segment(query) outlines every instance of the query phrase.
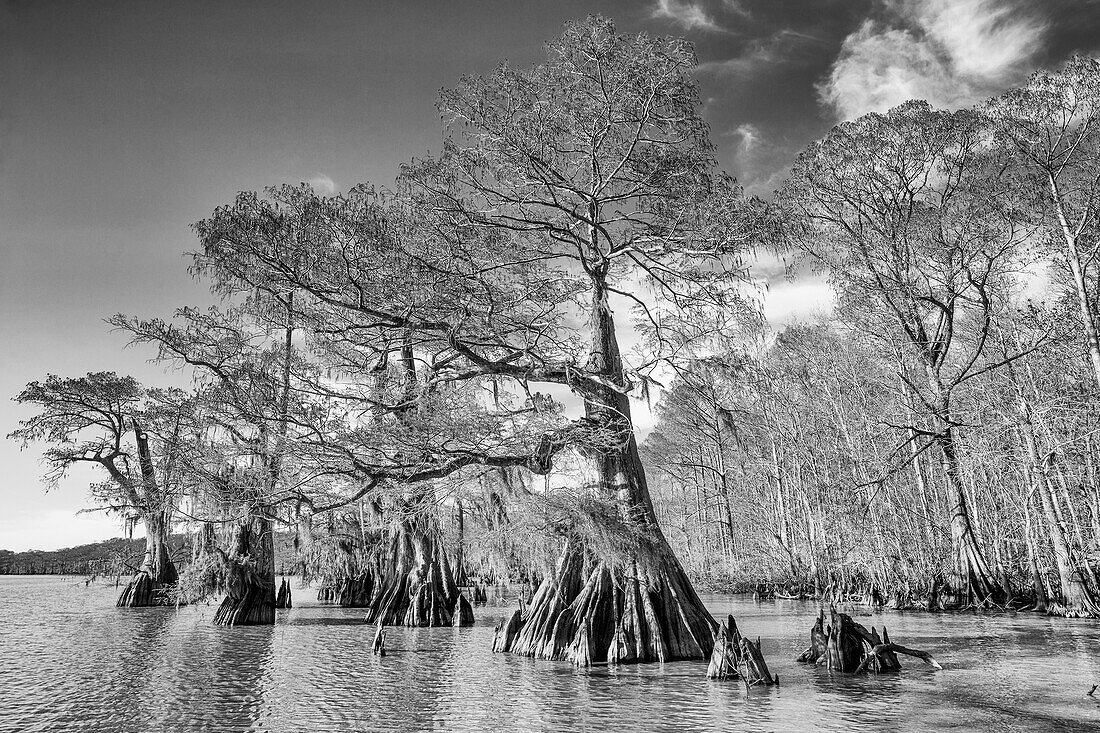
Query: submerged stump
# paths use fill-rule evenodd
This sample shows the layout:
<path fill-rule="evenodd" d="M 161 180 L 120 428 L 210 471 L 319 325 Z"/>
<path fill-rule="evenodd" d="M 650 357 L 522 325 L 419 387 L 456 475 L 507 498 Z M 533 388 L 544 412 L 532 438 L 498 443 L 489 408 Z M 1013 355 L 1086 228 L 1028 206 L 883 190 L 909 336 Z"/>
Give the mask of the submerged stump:
<path fill-rule="evenodd" d="M 372 642 L 372 654 L 382 657 L 386 656 L 385 643 L 386 632 L 384 626 L 379 623 L 376 629 L 376 633 Z"/>
<path fill-rule="evenodd" d="M 811 646 L 796 660 L 802 662 L 814 662 L 831 670 L 847 673 L 858 674 L 866 671 L 881 672 L 898 671 L 901 667 L 897 654 L 917 657 L 937 670 L 943 668 L 929 653 L 892 643 L 884 625 L 881 638 L 875 629 L 868 630 L 849 616 L 831 608 L 830 623 L 827 627 L 823 608 L 811 631 Z"/>
<path fill-rule="evenodd" d="M 816 662 L 825 656 L 828 640 L 826 629 L 824 615 L 824 609 L 822 608 L 810 632 L 811 642 L 810 647 L 799 656 L 796 661 L 803 662 Z"/>
<path fill-rule="evenodd" d="M 747 686 L 778 684 L 778 678 L 772 675 L 760 649 L 760 640 L 754 643 L 741 635 L 733 616 L 729 615 L 726 623 L 720 624 L 716 637 L 706 676 L 712 679 L 742 679 Z"/>
<path fill-rule="evenodd" d="M 288 609 L 292 607 L 292 596 L 289 582 L 284 578 L 281 583 L 277 592 L 275 604 L 275 609 Z"/>
<path fill-rule="evenodd" d="M 727 623 L 720 624 L 715 640 L 706 675 L 709 679 L 740 679 L 739 669 L 741 658 L 740 635 L 733 616 L 729 615 Z"/>
<path fill-rule="evenodd" d="M 458 598 L 453 616 L 453 626 L 458 627 L 468 627 L 474 625 L 474 618 L 473 607 L 466 598 L 464 594 L 460 594 Z"/>

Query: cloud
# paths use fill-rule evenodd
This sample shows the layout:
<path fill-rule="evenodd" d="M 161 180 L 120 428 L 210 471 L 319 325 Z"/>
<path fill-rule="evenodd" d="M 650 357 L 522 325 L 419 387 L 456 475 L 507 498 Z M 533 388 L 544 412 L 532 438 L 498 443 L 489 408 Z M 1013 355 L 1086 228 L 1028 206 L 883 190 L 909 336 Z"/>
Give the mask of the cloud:
<path fill-rule="evenodd" d="M 762 133 L 756 126 L 750 123 L 743 123 L 733 130 L 733 135 L 739 139 L 737 148 L 740 155 L 749 155 L 759 148 L 762 142 Z"/>
<path fill-rule="evenodd" d="M 869 19 L 845 39 L 827 77 L 818 87 L 819 98 L 842 120 L 873 111 L 884 111 L 909 99 L 925 99 L 936 107 L 957 108 L 979 101 L 1022 79 L 1032 66 L 1035 55 L 1041 50 L 1048 27 L 1047 21 L 1008 0 L 900 0 L 886 6 L 894 15 L 893 22 L 881 23 Z"/>
<path fill-rule="evenodd" d="M 850 119 L 869 112 L 883 112 L 909 99 L 925 99 L 936 107 L 956 107 L 964 104 L 975 95 L 973 84 L 956 76 L 947 63 L 928 43 L 907 30 L 882 28 L 872 21 L 868 21 L 844 41 L 839 57 L 832 67 L 828 79 L 818 89 L 822 101 L 834 111 L 839 119 Z"/>
<path fill-rule="evenodd" d="M 929 38 L 934 39 L 946 51 L 956 72 L 961 76 L 997 83 L 1012 83 L 1024 70 L 1045 35 L 1048 23 L 1037 16 L 1025 13 L 1003 0 L 911 0 L 905 5 L 906 10 L 926 32 Z"/>
<path fill-rule="evenodd" d="M 723 0 L 721 4 L 722 8 L 728 13 L 738 17 L 743 20 L 748 20 L 752 19 L 753 15 L 744 5 L 743 0 Z"/>
<path fill-rule="evenodd" d="M 700 4 L 686 0 L 658 0 L 650 17 L 668 19 L 688 30 L 722 30 Z"/>
<path fill-rule="evenodd" d="M 704 74 L 712 74 L 729 77 L 750 78 L 756 75 L 765 67 L 772 67 L 796 65 L 811 63 L 815 60 L 816 53 L 823 43 L 820 38 L 788 28 L 782 28 L 764 36 L 751 39 L 742 47 L 737 55 L 726 59 L 699 64 L 698 71 Z"/>
<path fill-rule="evenodd" d="M 756 125 L 750 122 L 743 122 L 724 135 L 735 141 L 732 149 L 733 161 L 733 169 L 740 183 L 750 195 L 767 196 L 777 188 L 789 170 L 786 163 L 791 156 L 791 151 L 768 136 Z"/>
<path fill-rule="evenodd" d="M 331 196 L 336 192 L 337 188 L 336 184 L 331 177 L 323 173 L 318 172 L 311 178 L 306 181 L 314 190 L 318 194 L 327 196 Z"/>
<path fill-rule="evenodd" d="M 778 278 L 769 280 L 769 286 L 764 301 L 764 315 L 770 325 L 777 330 L 794 322 L 809 321 L 819 316 L 828 315 L 835 309 L 835 293 L 823 277 L 815 275 L 805 275 L 794 281 Z"/>

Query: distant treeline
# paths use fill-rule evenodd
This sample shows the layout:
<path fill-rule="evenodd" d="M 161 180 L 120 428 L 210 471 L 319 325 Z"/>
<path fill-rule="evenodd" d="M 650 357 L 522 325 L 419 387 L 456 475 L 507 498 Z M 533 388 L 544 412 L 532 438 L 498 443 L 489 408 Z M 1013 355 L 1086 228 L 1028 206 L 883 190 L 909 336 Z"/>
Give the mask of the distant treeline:
<path fill-rule="evenodd" d="M 51 551 L 35 550 L 20 552 L 0 549 L 0 575 L 93 575 L 108 576 L 121 575 L 126 577 L 134 573 L 141 563 L 146 549 L 146 542 L 144 538 L 133 539 L 114 538 L 104 541 Z M 294 574 L 296 561 L 293 546 L 293 535 L 289 533 L 276 533 L 275 542 L 276 567 L 281 574 Z M 191 558 L 191 536 L 186 534 L 171 534 L 168 541 L 171 555 L 178 564 L 186 564 Z"/>

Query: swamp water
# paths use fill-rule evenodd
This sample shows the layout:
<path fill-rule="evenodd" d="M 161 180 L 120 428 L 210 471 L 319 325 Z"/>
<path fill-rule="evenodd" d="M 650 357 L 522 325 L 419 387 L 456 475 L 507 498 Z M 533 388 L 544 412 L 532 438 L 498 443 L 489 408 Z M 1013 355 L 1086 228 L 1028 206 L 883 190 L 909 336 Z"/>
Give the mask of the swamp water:
<path fill-rule="evenodd" d="M 215 605 L 153 609 L 115 609 L 116 588 L 69 577 L 0 577 L 0 731 L 319 731 L 666 731 L 984 731 L 1100 731 L 1100 698 L 1085 694 L 1100 681 L 1100 622 L 1053 619 L 1027 614 L 995 616 L 884 612 L 856 619 L 867 626 L 886 624 L 894 641 L 931 652 L 946 668 L 941 673 L 905 656 L 901 674 L 863 677 L 839 676 L 793 660 L 806 647 L 816 605 L 782 600 L 757 604 L 745 596 L 706 596 L 707 605 L 720 619 L 733 612 L 744 634 L 760 638 L 770 669 L 780 677 L 781 687 L 745 689 L 739 681 L 707 681 L 704 661 L 575 670 L 571 665 L 491 653 L 492 628 L 514 607 L 514 600 L 477 608 L 474 628 L 388 629 L 386 658 L 370 656 L 373 628 L 363 623 L 363 610 L 317 605 L 314 591 L 295 588 L 295 609 L 279 611 L 275 627 L 230 629 L 212 626 Z"/>

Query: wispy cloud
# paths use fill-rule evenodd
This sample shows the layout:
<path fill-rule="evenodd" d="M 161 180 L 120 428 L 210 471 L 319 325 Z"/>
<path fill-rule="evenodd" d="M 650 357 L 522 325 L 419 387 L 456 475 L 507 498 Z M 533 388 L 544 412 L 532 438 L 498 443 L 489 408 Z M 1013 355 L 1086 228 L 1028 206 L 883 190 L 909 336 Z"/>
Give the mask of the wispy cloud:
<path fill-rule="evenodd" d="M 700 3 L 689 0 L 658 0 L 651 13 L 652 17 L 670 20 L 688 30 L 721 30 L 713 18 Z"/>
<path fill-rule="evenodd" d="M 743 20 L 748 20 L 752 18 L 753 14 L 749 9 L 745 7 L 743 0 L 722 0 L 721 6 L 726 12 Z"/>
<path fill-rule="evenodd" d="M 767 196 L 779 186 L 788 169 L 785 162 L 792 156 L 791 151 L 768 135 L 756 124 L 745 122 L 724 134 L 735 142 L 732 149 L 733 163 L 733 170 L 741 184 L 749 194 Z"/>
<path fill-rule="evenodd" d="M 893 12 L 894 22 L 884 23 L 868 20 L 846 38 L 826 80 L 817 88 L 822 101 L 842 120 L 873 111 L 883 111 L 909 99 L 925 99 L 935 106 L 954 108 L 973 103 L 1022 78 L 1031 67 L 1033 58 L 1040 51 L 1048 27 L 1046 20 L 1010 0 L 887 0 L 886 8 Z"/>
<path fill-rule="evenodd" d="M 744 77 L 751 76 L 765 66 L 794 65 L 808 62 L 824 42 L 814 36 L 787 28 L 781 28 L 763 37 L 753 39 L 746 43 L 737 55 L 723 60 L 705 62 L 699 66 L 699 73 Z"/>
<path fill-rule="evenodd" d="M 1011 83 L 1027 66 L 1047 31 L 1047 21 L 1025 10 L 1026 6 L 1001 0 L 910 0 L 903 7 L 922 29 L 946 51 L 955 71 L 961 76 L 996 83 Z"/>
<path fill-rule="evenodd" d="M 305 181 L 312 187 L 316 193 L 327 196 L 333 195 L 337 191 L 337 186 L 331 177 L 323 173 L 318 172 L 311 178 Z"/>
<path fill-rule="evenodd" d="M 756 126 L 750 123 L 743 123 L 733 130 L 733 135 L 738 138 L 737 150 L 740 155 L 749 155 L 756 151 L 760 146 L 762 141 L 762 133 Z"/>

